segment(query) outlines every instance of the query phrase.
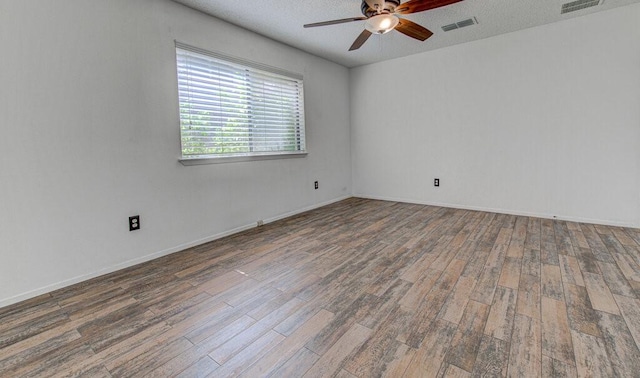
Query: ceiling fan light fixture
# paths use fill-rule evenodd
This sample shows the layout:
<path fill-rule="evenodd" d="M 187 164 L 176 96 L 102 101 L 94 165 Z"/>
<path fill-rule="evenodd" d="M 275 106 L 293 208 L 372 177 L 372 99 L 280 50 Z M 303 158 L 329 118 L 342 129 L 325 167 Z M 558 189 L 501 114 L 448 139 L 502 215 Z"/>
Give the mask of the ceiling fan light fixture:
<path fill-rule="evenodd" d="M 398 25 L 399 21 L 398 17 L 392 14 L 388 14 L 384 13 L 386 14 L 381 14 L 368 18 L 365 24 L 365 28 L 372 33 L 377 34 L 384 34 L 394 29 Z"/>

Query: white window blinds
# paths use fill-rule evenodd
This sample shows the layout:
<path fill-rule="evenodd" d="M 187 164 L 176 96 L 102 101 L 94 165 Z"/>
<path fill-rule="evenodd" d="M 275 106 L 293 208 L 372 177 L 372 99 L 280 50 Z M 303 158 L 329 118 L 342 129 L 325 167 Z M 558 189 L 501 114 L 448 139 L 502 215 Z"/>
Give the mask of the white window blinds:
<path fill-rule="evenodd" d="M 301 76 L 251 62 L 246 62 L 199 49 L 176 42 L 177 67 L 182 155 L 183 159 L 242 156 L 289 154 L 305 153 L 305 139 L 303 85 Z"/>

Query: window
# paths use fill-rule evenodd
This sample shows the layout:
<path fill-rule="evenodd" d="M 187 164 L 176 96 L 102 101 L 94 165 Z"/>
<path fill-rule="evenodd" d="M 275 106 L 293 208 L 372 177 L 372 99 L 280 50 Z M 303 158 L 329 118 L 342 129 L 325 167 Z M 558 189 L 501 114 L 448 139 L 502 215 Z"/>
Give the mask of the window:
<path fill-rule="evenodd" d="M 177 67 L 182 155 L 182 160 L 245 157 L 283 157 L 306 154 L 302 76 L 285 72 L 275 68 L 224 56 L 202 50 L 176 42 Z"/>

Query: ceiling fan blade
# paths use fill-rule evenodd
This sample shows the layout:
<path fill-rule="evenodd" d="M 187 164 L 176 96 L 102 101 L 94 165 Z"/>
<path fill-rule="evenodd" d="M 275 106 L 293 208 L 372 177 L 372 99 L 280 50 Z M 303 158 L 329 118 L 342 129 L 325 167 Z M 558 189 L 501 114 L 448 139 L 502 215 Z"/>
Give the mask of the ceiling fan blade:
<path fill-rule="evenodd" d="M 330 25 L 345 23 L 349 22 L 366 20 L 368 18 L 366 17 L 351 17 L 353 18 L 349 18 L 334 20 L 322 22 L 307 24 L 304 25 L 304 28 L 323 26 Z"/>
<path fill-rule="evenodd" d="M 418 40 L 423 41 L 427 39 L 433 35 L 431 31 L 409 20 L 400 18 L 398 24 L 394 29 L 410 37 L 414 38 Z"/>
<path fill-rule="evenodd" d="M 464 0 L 411 0 L 402 4 L 395 9 L 395 13 L 403 14 L 407 14 L 420 12 L 440 7 L 445 6 L 459 2 Z"/>
<path fill-rule="evenodd" d="M 365 29 L 357 38 L 354 42 L 349 49 L 349 51 L 352 51 L 360 48 L 367 40 L 372 34 L 371 32 Z"/>
<path fill-rule="evenodd" d="M 374 10 L 378 10 L 378 9 L 382 10 L 384 9 L 385 1 L 383 0 L 365 0 L 366 3 L 369 7 L 370 8 Z"/>

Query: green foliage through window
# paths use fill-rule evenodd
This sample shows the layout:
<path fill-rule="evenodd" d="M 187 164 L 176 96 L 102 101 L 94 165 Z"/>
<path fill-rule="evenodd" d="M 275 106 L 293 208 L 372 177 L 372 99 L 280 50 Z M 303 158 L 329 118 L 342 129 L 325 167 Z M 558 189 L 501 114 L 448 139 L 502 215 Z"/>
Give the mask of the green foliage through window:
<path fill-rule="evenodd" d="M 305 152 L 303 85 L 302 78 L 289 76 L 238 63 L 237 59 L 227 60 L 221 59 L 220 55 L 176 44 L 181 140 L 183 158 L 188 158 L 282 154 Z"/>

